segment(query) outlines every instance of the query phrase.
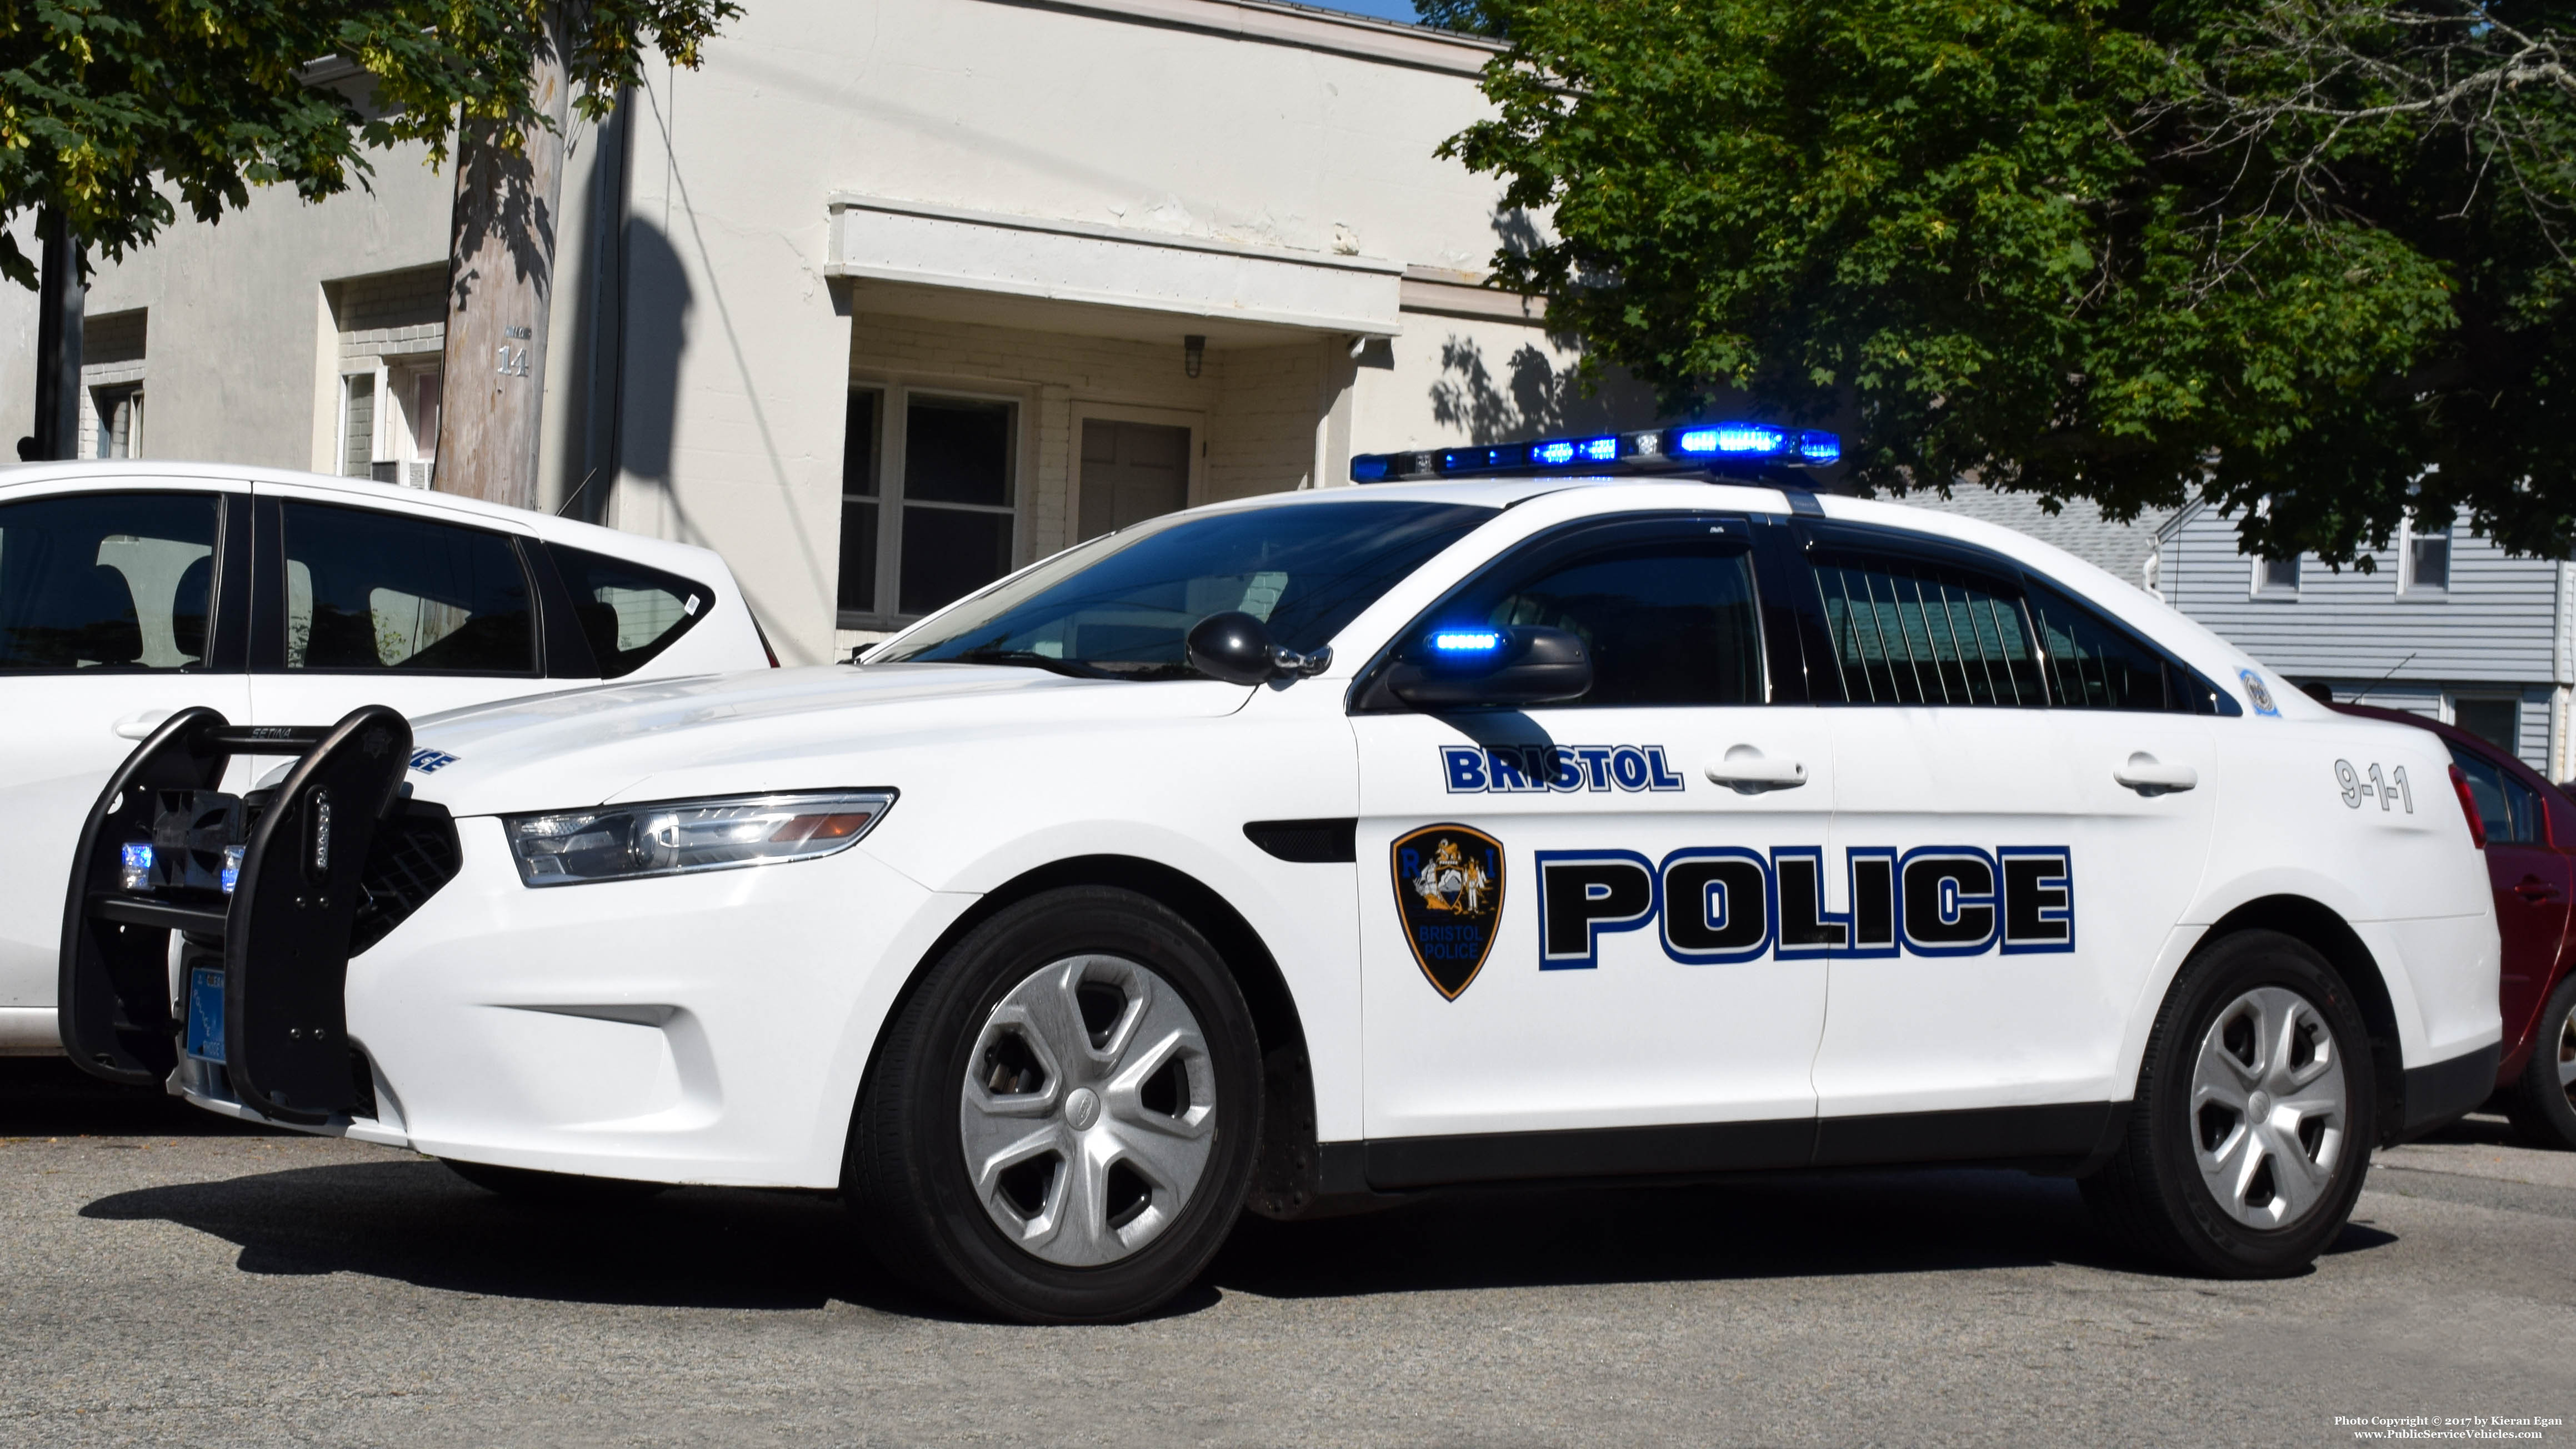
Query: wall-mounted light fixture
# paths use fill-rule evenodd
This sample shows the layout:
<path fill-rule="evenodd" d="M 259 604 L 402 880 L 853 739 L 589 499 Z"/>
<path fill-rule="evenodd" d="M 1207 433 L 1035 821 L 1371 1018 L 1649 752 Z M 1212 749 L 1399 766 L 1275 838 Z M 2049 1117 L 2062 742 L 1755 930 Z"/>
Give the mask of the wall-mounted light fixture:
<path fill-rule="evenodd" d="M 1187 377 L 1194 379 L 1201 375 L 1206 345 L 1205 335 L 1189 334 L 1184 337 L 1184 366 Z"/>

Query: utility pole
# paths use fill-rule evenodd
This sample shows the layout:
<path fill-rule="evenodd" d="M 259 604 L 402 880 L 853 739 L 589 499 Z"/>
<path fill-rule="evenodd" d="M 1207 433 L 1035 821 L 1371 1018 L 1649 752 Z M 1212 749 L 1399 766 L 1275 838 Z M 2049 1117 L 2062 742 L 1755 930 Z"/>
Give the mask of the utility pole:
<path fill-rule="evenodd" d="M 510 155 L 497 144 L 498 127 L 475 122 L 460 127 L 442 380 L 443 395 L 432 487 L 524 508 L 536 507 L 541 412 L 559 216 L 569 86 L 558 48 L 551 45 L 530 78 L 531 96 L 554 126 L 528 128 L 522 154 Z"/>
<path fill-rule="evenodd" d="M 17 445 L 22 461 L 70 460 L 78 455 L 79 399 L 85 295 L 80 242 L 55 210 L 47 208 L 39 213 L 38 226 L 42 247 L 34 432 Z"/>

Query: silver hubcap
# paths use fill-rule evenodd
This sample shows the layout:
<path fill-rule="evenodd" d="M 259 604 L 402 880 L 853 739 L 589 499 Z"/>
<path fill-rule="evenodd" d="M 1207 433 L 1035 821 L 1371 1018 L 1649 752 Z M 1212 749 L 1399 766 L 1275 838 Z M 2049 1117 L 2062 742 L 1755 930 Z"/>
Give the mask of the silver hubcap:
<path fill-rule="evenodd" d="M 2288 1226 L 2313 1210 L 2329 1185 L 2344 1148 L 2348 1118 L 2348 1089 L 2332 1033 L 2314 1005 L 2293 990 L 2266 986 L 2243 994 L 2219 1013 L 2200 1046 L 2191 1083 L 2191 1125 L 2200 1173 L 2215 1199 L 2239 1222 L 2264 1230 Z"/>
<path fill-rule="evenodd" d="M 1023 980 L 996 1006 L 976 1042 L 962 1087 L 960 1124 L 967 1168 L 990 1219 L 1019 1247 L 1051 1263 L 1097 1267 L 1125 1258 L 1148 1244 L 1180 1215 L 1204 1174 L 1215 1138 L 1213 1075 L 1199 1023 L 1177 991 L 1152 970 L 1121 957 L 1085 954 L 1051 964 Z"/>
<path fill-rule="evenodd" d="M 2569 1098 L 2572 1105 L 2576 1105 L 2576 1009 L 2571 1009 L 2558 1028 L 2556 1048 L 2556 1067 L 2558 1082 Z"/>

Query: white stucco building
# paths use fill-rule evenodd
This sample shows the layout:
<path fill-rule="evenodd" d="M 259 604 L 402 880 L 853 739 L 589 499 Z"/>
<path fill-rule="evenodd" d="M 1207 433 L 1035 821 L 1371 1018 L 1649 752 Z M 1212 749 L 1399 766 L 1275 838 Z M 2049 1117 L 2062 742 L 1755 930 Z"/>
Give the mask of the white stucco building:
<path fill-rule="evenodd" d="M 1494 48 L 1470 37 L 1255 0 L 763 0 L 730 25 L 694 74 L 658 67 L 616 120 L 571 135 L 544 389 L 544 504 L 723 551 L 784 657 L 807 662 L 1011 567 L 1133 518 L 1191 503 L 1343 480 L 1350 453 L 1654 420 L 1634 388 L 1584 398 L 1566 382 L 1573 355 L 1519 299 L 1475 286 L 1496 246 L 1527 225 L 1496 210 L 1497 184 L 1433 153 L 1486 109 L 1474 78 Z M 441 400 L 469 381 L 439 376 L 450 184 L 412 153 L 378 157 L 372 190 L 311 207 L 272 192 L 212 228 L 182 221 L 151 249 L 99 269 L 87 299 L 85 390 L 90 450 L 425 478 Z M 0 322 L 0 427 L 28 430 L 34 302 L 14 293 Z"/>

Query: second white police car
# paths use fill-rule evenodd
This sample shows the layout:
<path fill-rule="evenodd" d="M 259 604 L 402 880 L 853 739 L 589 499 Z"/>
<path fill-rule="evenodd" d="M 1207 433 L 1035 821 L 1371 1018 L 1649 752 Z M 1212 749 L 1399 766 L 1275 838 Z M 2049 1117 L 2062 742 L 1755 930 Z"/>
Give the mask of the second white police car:
<path fill-rule="evenodd" d="M 892 1268 L 977 1308 L 1034 1321 L 1108 1320 L 1150 1310 L 1198 1274 L 1244 1208 L 1284 1218 L 1451 1184 L 1863 1164 L 1988 1161 L 2071 1175 L 2132 1245 L 2194 1272 L 2259 1276 L 2303 1269 L 2344 1224 L 2374 1147 L 2454 1118 L 2487 1094 L 2499 1041 L 2497 925 L 2455 774 L 2432 735 L 2327 712 L 2144 593 L 2026 537 L 1945 515 L 1807 492 L 1795 466 L 1831 454 L 1831 438 L 1748 424 L 1357 460 L 1359 487 L 1246 500 L 1152 520 L 1037 563 L 839 667 L 650 682 L 432 717 L 363 709 L 328 729 L 256 731 L 192 711 L 141 747 L 91 817 L 66 912 L 67 1035 L 79 1060 L 159 1075 L 201 1106 L 435 1154 L 486 1186 L 560 1191 L 576 1178 L 840 1190 Z M 284 780 L 231 808 L 207 795 L 233 753 L 296 755 Z M 203 870 L 220 816 L 247 842 L 234 894 Z"/>

